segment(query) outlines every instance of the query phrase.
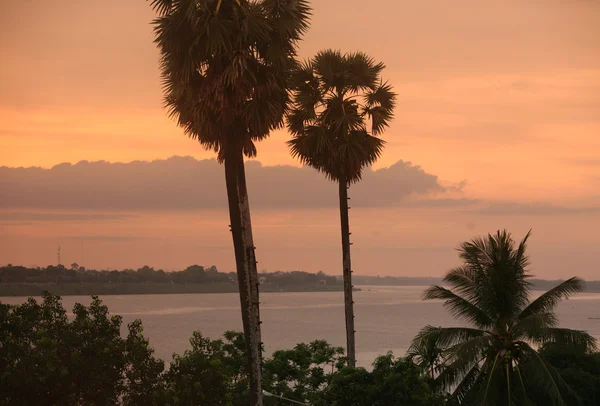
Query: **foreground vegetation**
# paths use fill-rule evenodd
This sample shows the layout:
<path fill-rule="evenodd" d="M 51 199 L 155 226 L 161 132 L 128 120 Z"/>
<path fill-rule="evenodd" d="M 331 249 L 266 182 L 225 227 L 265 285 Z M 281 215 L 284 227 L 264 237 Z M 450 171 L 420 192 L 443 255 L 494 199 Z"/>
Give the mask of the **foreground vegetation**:
<path fill-rule="evenodd" d="M 121 402 L 126 405 L 219 405 L 244 406 L 248 404 L 248 381 L 246 349 L 243 333 L 227 332 L 222 340 L 212 340 L 195 331 L 190 341 L 191 348 L 181 355 L 175 355 L 167 369 L 163 361 L 154 357 L 139 320 L 128 324 L 125 338 L 120 335 L 121 317 L 112 315 L 96 296 L 88 308 L 77 303 L 73 310 L 75 317 L 70 320 L 58 296 L 46 294 L 41 304 L 32 299 L 20 305 L 0 305 L 0 405 L 115 405 Z M 276 352 L 263 363 L 263 390 L 278 396 L 315 405 L 441 405 L 444 398 L 435 394 L 418 367 L 407 360 L 389 354 L 379 357 L 373 365 L 373 371 L 349 367 L 342 348 L 334 347 L 324 341 L 318 340 L 307 344 L 299 344 L 293 349 Z M 284 400 L 267 397 L 264 404 L 273 405 L 290 404 Z"/>
<path fill-rule="evenodd" d="M 20 305 L 0 305 L 0 405 L 160 405 L 246 406 L 248 397 L 248 379 L 244 337 L 241 332 L 225 332 L 223 339 L 212 340 L 195 331 L 190 340 L 190 349 L 179 355 L 175 355 L 167 368 L 163 361 L 155 358 L 139 320 L 130 323 L 121 335 L 122 317 L 109 314 L 108 310 L 96 296 L 89 307 L 78 304 L 73 307 L 74 317 L 69 317 L 58 296 L 46 294 L 41 304 L 32 298 Z M 292 349 L 277 351 L 263 363 L 263 387 L 266 392 L 286 399 L 266 396 L 266 405 L 289 405 L 291 400 L 316 405 L 358 406 L 385 405 L 454 405 L 453 401 L 431 376 L 426 349 L 414 349 L 408 358 L 396 358 L 390 353 L 377 358 L 370 369 L 348 367 L 343 348 L 332 346 L 321 339 L 308 343 L 300 343 Z M 549 343 L 540 348 L 539 354 L 545 361 L 572 390 L 567 405 L 597 405 L 600 398 L 600 353 L 592 353 L 582 348 Z M 543 392 L 541 398 L 534 398 L 531 404 L 542 404 Z M 434 350 L 434 359 L 440 354 Z M 439 372 L 441 363 L 434 369 Z M 463 402 L 459 404 L 481 404 Z"/>
<path fill-rule="evenodd" d="M 583 290 L 583 281 L 574 277 L 559 284 L 532 301 L 530 297 L 531 286 L 528 271 L 529 259 L 526 251 L 529 234 L 517 245 L 506 231 L 499 231 L 495 234 L 463 243 L 458 251 L 464 264 L 447 273 L 443 280 L 452 287 L 432 286 L 425 292 L 424 299 L 442 299 L 446 308 L 457 318 L 467 323 L 468 327 L 445 327 L 427 326 L 422 329 L 413 342 L 410 352 L 427 371 L 439 389 L 452 392 L 450 401 L 457 404 L 506 405 L 550 404 L 555 405 L 570 405 L 579 403 L 579 397 L 559 374 L 536 349 L 543 345 L 553 345 L 568 351 L 578 351 L 584 354 L 596 349 L 596 339 L 585 332 L 558 327 L 558 320 L 554 312 L 560 300 Z"/>

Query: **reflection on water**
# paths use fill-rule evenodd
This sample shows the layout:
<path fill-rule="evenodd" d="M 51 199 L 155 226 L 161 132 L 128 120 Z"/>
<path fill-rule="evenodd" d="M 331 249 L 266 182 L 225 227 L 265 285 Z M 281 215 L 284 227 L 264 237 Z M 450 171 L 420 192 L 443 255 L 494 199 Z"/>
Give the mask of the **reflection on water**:
<path fill-rule="evenodd" d="M 225 330 L 242 330 L 238 294 L 178 294 L 174 295 L 125 295 L 100 297 L 112 313 L 122 315 L 126 324 L 137 318 L 142 320 L 145 334 L 156 351 L 156 355 L 169 361 L 173 353 L 181 353 L 189 347 L 189 339 L 193 331 L 197 330 L 212 338 L 219 338 Z M 440 302 L 421 302 L 421 295 L 425 287 L 395 287 L 361 286 L 361 291 L 355 292 L 355 304 L 357 337 L 357 356 L 359 364 L 368 366 L 377 355 L 391 350 L 397 355 L 403 355 L 413 337 L 423 325 L 446 326 L 458 324 L 445 311 Z M 345 334 L 342 292 L 300 293 L 265 293 L 261 295 L 261 315 L 263 322 L 263 337 L 266 353 L 270 355 L 276 349 L 292 348 L 297 342 L 306 342 L 316 339 L 324 339 L 335 345 L 345 346 Z M 600 317 L 600 294 L 584 293 L 561 303 L 558 312 L 561 326 L 571 328 L 588 330 L 594 336 L 600 338 L 600 321 L 588 317 Z M 70 310 L 76 302 L 89 304 L 90 297 L 68 296 L 63 298 L 63 305 Z M 26 298 L 2 297 L 0 301 L 7 303 L 20 303 Z"/>

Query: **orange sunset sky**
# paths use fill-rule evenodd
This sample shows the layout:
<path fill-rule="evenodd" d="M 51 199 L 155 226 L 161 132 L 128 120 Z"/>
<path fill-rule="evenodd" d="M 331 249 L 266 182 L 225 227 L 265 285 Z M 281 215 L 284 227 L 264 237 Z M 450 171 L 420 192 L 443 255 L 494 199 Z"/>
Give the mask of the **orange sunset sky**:
<path fill-rule="evenodd" d="M 417 0 L 313 0 L 312 25 L 300 47 L 300 56 L 306 59 L 321 49 L 362 50 L 387 65 L 383 75 L 399 93 L 394 122 L 384 136 L 388 144 L 381 159 L 360 185 L 352 189 L 353 260 L 357 274 L 438 276 L 457 263 L 455 248 L 462 240 L 505 227 L 519 238 L 531 228 L 532 273 L 548 279 L 575 275 L 599 280 L 600 203 L 600 2 L 592 0 Z M 61 244 L 64 263 L 79 262 L 89 268 L 152 266 L 172 270 L 196 263 L 233 270 L 233 258 L 221 168 L 211 163 L 195 161 L 214 157 L 184 135 L 163 112 L 157 52 L 150 23 L 155 14 L 144 0 L 23 0 L 4 3 L 0 17 L 0 209 L 0 264 L 45 265 L 56 262 L 56 247 Z M 276 165 L 300 166 L 288 155 L 286 131 L 279 131 L 258 145 L 258 159 L 248 171 L 257 253 L 262 269 L 301 270 L 340 274 L 339 217 L 335 207 L 335 187 L 307 168 L 269 168 Z M 272 191 L 302 188 L 302 193 L 285 199 Z M 68 166 L 83 160 L 106 163 Z M 108 164 L 159 160 L 144 164 L 112 165 Z M 181 204 L 184 195 L 197 204 Z M 42 167 L 36 171 L 15 168 Z M 163 160 L 176 156 L 193 158 Z"/>

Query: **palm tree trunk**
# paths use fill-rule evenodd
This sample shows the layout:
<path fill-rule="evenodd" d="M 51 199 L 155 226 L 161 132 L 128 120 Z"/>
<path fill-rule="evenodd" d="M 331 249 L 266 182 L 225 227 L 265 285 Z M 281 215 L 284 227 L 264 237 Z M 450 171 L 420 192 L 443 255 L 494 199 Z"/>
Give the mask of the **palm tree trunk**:
<path fill-rule="evenodd" d="M 356 363 L 355 346 L 355 338 L 353 300 L 353 287 L 351 277 L 350 235 L 349 228 L 349 223 L 347 183 L 346 178 L 342 177 L 339 182 L 339 198 L 341 227 L 343 266 L 344 295 L 346 330 L 347 352 L 349 366 L 354 367 Z"/>
<path fill-rule="evenodd" d="M 251 226 L 248 196 L 246 185 L 243 157 L 241 149 L 231 145 L 225 156 L 225 169 L 230 218 L 234 249 L 244 332 L 248 358 L 248 364 L 250 387 L 250 406 L 263 406 L 263 401 L 261 380 L 262 370 L 261 333 L 260 329 L 259 294 L 257 266 Z"/>

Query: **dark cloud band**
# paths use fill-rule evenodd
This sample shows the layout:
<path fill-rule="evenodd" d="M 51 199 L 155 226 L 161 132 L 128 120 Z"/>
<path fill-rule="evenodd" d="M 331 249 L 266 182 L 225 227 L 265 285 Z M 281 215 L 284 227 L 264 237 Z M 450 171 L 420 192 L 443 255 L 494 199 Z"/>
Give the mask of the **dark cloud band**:
<path fill-rule="evenodd" d="M 189 157 L 173 157 L 169 159 L 149 162 L 137 161 L 126 163 L 91 162 L 83 161 L 73 165 L 66 163 L 57 165 L 50 169 L 0 167 L 1 208 L 72 209 L 103 210 L 176 210 L 221 208 L 227 205 L 223 167 L 213 160 L 199 160 Z M 310 168 L 300 168 L 292 166 L 264 166 L 257 161 L 247 162 L 246 170 L 252 207 L 257 209 L 320 208 L 337 207 L 337 187 Z M 414 198 L 443 194 L 448 190 L 440 184 L 437 177 L 408 162 L 400 161 L 389 167 L 377 170 L 366 169 L 362 182 L 352 186 L 350 193 L 354 206 L 371 207 L 391 207 L 414 204 Z M 453 204 L 453 199 L 440 199 L 438 205 Z"/>

